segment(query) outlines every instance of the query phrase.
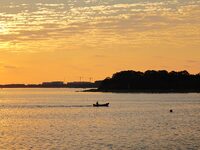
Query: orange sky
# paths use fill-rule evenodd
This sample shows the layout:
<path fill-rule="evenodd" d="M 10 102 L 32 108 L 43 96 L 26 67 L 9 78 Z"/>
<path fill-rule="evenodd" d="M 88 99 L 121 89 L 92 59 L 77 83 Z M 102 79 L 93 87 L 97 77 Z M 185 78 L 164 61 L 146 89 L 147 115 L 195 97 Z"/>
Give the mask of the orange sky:
<path fill-rule="evenodd" d="M 61 80 L 70 81 L 79 80 L 81 75 L 86 81 L 91 77 L 95 80 L 102 79 L 113 74 L 115 72 L 127 69 L 144 71 L 148 69 L 182 70 L 187 70 L 192 73 L 200 73 L 200 0 L 167 0 L 165 1 L 155 0 L 81 0 L 77 1 L 73 0 L 68 1 L 64 0 L 57 1 L 53 0 L 32 1 L 28 2 L 24 0 L 19 1 L 15 0 L 8 0 L 5 2 L 0 2 L 0 84 L 11 83 L 39 83 L 43 81 L 48 81 Z"/>

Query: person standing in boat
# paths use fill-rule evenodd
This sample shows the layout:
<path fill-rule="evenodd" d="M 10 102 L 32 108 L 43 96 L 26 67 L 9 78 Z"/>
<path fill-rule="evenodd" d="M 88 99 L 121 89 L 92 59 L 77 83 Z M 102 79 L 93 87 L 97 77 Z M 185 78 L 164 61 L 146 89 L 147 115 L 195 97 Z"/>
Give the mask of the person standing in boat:
<path fill-rule="evenodd" d="M 96 105 L 99 105 L 98 101 L 97 100 Z"/>

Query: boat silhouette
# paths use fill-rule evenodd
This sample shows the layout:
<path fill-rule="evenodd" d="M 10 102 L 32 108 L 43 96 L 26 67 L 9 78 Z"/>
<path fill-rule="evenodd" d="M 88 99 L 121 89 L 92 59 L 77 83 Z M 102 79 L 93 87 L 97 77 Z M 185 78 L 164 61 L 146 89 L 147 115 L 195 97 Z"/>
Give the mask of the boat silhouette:
<path fill-rule="evenodd" d="M 93 104 L 93 107 L 109 107 L 109 103 L 101 104 L 95 103 L 97 104 Z"/>

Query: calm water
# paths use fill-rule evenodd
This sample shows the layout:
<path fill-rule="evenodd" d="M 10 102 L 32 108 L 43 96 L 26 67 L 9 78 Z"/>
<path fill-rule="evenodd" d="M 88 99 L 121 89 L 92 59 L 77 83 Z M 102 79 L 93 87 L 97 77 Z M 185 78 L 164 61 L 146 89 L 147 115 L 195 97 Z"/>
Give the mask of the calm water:
<path fill-rule="evenodd" d="M 200 149 L 200 94 L 123 94 L 101 93 L 85 93 L 77 92 L 73 89 L 0 89 L 0 149 L 58 149 L 76 150 L 81 149 L 86 150 L 93 149 L 102 150 L 145 149 Z M 90 106 L 98 100 L 101 103 L 109 101 L 112 107 L 106 108 L 94 108 Z M 170 108 L 174 110 L 174 113 L 169 113 Z"/>

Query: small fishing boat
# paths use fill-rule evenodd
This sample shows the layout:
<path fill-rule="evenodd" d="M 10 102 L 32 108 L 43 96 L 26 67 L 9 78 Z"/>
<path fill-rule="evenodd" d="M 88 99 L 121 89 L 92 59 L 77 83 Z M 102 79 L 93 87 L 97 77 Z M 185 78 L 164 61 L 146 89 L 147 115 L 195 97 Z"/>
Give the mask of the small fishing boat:
<path fill-rule="evenodd" d="M 93 107 L 109 107 L 109 103 L 101 104 L 95 103 L 97 104 L 93 104 Z"/>

